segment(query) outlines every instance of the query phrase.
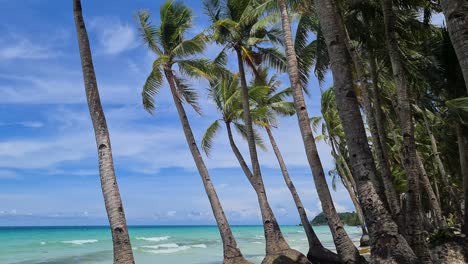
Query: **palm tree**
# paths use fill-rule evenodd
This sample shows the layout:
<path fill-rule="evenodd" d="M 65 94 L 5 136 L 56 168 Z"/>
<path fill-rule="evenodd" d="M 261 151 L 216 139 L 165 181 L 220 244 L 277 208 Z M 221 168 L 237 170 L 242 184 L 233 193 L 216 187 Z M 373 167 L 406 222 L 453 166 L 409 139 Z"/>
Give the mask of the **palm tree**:
<path fill-rule="evenodd" d="M 347 157 L 347 150 L 345 144 L 344 133 L 336 107 L 335 98 L 332 87 L 322 93 L 321 104 L 321 110 L 323 118 L 323 123 L 322 121 L 322 117 L 311 117 L 311 124 L 315 132 L 317 132 L 320 123 L 322 123 L 321 131 L 321 135 L 316 136 L 316 140 L 325 140 L 331 147 L 331 153 L 335 161 L 337 171 L 344 186 L 347 190 L 354 205 L 358 216 L 361 222 L 361 226 L 363 233 L 360 241 L 364 244 L 368 244 L 368 235 L 361 206 L 358 200 L 357 186 L 350 168 L 348 164 L 349 157 Z"/>
<path fill-rule="evenodd" d="M 283 236 L 273 212 L 269 204 L 264 186 L 256 148 L 255 136 L 252 123 L 252 116 L 250 110 L 249 95 L 244 64 L 245 62 L 256 74 L 256 66 L 263 62 L 277 68 L 282 68 L 284 61 L 282 55 L 274 48 L 264 48 L 259 45 L 266 41 L 279 42 L 278 30 L 265 28 L 266 20 L 258 20 L 257 15 L 252 15 L 253 11 L 253 7 L 250 0 L 228 0 L 224 2 L 216 0 L 206 0 L 204 3 L 208 15 L 212 21 L 212 37 L 217 43 L 225 46 L 225 49 L 233 50 L 236 54 L 238 63 L 244 124 L 252 168 L 252 175 L 247 177 L 257 195 L 263 222 L 266 244 L 266 257 L 263 263 L 269 263 L 286 257 L 295 261 L 299 262 L 308 260 L 302 254 L 290 248 Z"/>
<path fill-rule="evenodd" d="M 408 241 L 421 261 L 431 263 L 431 257 L 421 229 L 422 213 L 419 186 L 419 174 L 417 165 L 416 146 L 410 100 L 406 76 L 400 56 L 399 46 L 397 38 L 396 27 L 396 23 L 392 0 L 381 0 L 384 17 L 385 27 L 385 33 L 387 41 L 387 46 L 396 87 L 398 106 L 399 119 L 403 137 L 403 144 L 404 168 L 407 173 L 407 209 L 406 230 Z"/>
<path fill-rule="evenodd" d="M 310 126 L 309 117 L 304 99 L 303 90 L 298 60 L 296 56 L 296 52 L 294 47 L 290 22 L 286 1 L 280 0 L 279 2 L 284 37 L 284 41 L 287 59 L 289 76 L 291 83 L 294 105 L 298 119 L 299 125 L 303 140 L 308 161 L 313 174 L 316 188 L 322 205 L 322 209 L 327 218 L 330 229 L 332 233 L 335 245 L 339 255 L 344 262 L 355 263 L 362 263 L 366 262 L 364 258 L 360 256 L 358 251 L 344 229 L 341 221 L 334 206 L 317 149 L 311 127 Z"/>
<path fill-rule="evenodd" d="M 86 94 L 90 114 L 94 129 L 98 155 L 101 184 L 104 200 L 112 235 L 114 258 L 114 263 L 119 264 L 134 264 L 134 259 L 125 216 L 115 173 L 112 155 L 111 144 L 105 116 L 102 107 L 99 94 L 89 41 L 82 12 L 81 0 L 73 0 L 75 22 L 80 54 Z"/>
<path fill-rule="evenodd" d="M 468 94 L 468 30 L 466 26 L 468 18 L 468 8 L 467 4 L 465 0 L 442 0 L 441 3 L 442 7 L 446 20 L 447 24 L 447 28 L 450 34 L 451 41 L 453 45 L 455 50 L 461 67 L 465 82 L 465 86 Z"/>
<path fill-rule="evenodd" d="M 204 185 L 223 243 L 224 258 L 222 263 L 249 263 L 241 254 L 226 217 L 196 142 L 187 116 L 183 104 L 184 102 L 188 103 L 199 113 L 199 107 L 196 101 L 197 97 L 195 91 L 186 84 L 185 80 L 174 72 L 173 66 L 177 65 L 180 72 L 192 77 L 208 76 L 209 64 L 208 60 L 192 58 L 204 50 L 206 41 L 204 35 L 200 34 L 189 40 L 184 40 L 184 35 L 191 25 L 192 19 L 191 10 L 181 3 L 176 1 L 168 1 L 161 6 L 160 13 L 160 27 L 152 26 L 149 20 L 150 16 L 148 12 L 144 11 L 139 12 L 140 31 L 144 40 L 148 46 L 158 57 L 154 62 L 152 71 L 144 84 L 142 95 L 144 108 L 151 113 L 155 110 L 154 96 L 158 93 L 163 83 L 163 73 L 168 83 L 188 145 Z"/>
<path fill-rule="evenodd" d="M 375 112 L 372 106 L 370 87 L 368 82 L 369 78 L 365 68 L 365 63 L 357 47 L 354 46 L 345 26 L 346 38 L 347 36 L 346 46 L 351 58 L 357 78 L 359 82 L 359 87 L 362 94 L 362 99 L 372 139 L 372 144 L 378 163 L 380 169 L 384 187 L 384 192 L 382 193 L 382 188 L 378 179 L 371 179 L 376 187 L 376 188 L 379 193 L 382 200 L 387 202 L 390 212 L 399 226 L 403 226 L 403 220 L 395 189 L 393 185 L 389 159 L 384 145 L 382 145 L 378 131 L 378 127 Z"/>
<path fill-rule="evenodd" d="M 263 115 L 256 117 L 254 122 L 265 129 L 278 162 L 286 184 L 291 193 L 300 217 L 302 225 L 307 237 L 309 245 L 309 251 L 307 257 L 312 263 L 324 261 L 340 263 L 341 261 L 337 255 L 323 247 L 315 233 L 309 221 L 303 204 L 289 175 L 289 173 L 280 150 L 273 135 L 272 129 L 277 127 L 277 120 L 276 116 L 291 116 L 295 114 L 294 104 L 284 100 L 291 95 L 291 89 L 289 88 L 279 91 L 278 90 L 280 84 L 275 75 L 268 79 L 268 71 L 263 68 L 258 70 L 258 75 L 250 85 L 254 87 L 263 87 L 267 88 L 265 93 L 254 93 L 260 95 L 253 99 L 255 102 L 255 106 Z"/>
<path fill-rule="evenodd" d="M 366 222 L 370 232 L 372 260 L 376 262 L 393 261 L 401 263 L 416 263 L 417 259 L 404 238 L 398 233 L 398 227 L 391 217 L 377 193 L 370 179 L 375 178 L 376 170 L 372 155 L 368 145 L 365 131 L 354 89 L 349 55 L 346 46 L 346 37 L 343 22 L 335 2 L 328 0 L 315 1 L 315 6 L 319 19 L 324 38 L 327 44 L 334 84 L 334 88 L 339 115 L 342 122 L 349 153 L 352 170 L 355 174 L 360 202 L 363 209 Z M 302 90 L 297 79 L 298 72 L 292 40 L 289 45 L 286 45 L 288 57 L 289 72 L 294 92 Z M 282 19 L 286 42 L 292 39 L 289 24 L 286 4 L 282 0 Z M 295 103 L 301 99 L 295 99 Z"/>
<path fill-rule="evenodd" d="M 234 126 L 244 139 L 247 139 L 245 125 L 241 123 L 243 112 L 241 95 L 239 87 L 240 78 L 239 74 L 228 73 L 216 81 L 211 83 L 209 90 L 210 97 L 214 102 L 218 110 L 221 114 L 221 118 L 213 122 L 207 129 L 202 138 L 202 148 L 208 156 L 213 146 L 214 137 L 221 128 L 220 121 L 224 123 L 228 136 L 229 141 L 231 148 L 237 159 L 245 175 L 249 178 L 255 177 L 248 166 L 242 154 L 239 150 L 233 136 L 232 127 Z M 270 88 L 266 86 L 255 86 L 248 91 L 251 98 L 263 98 Z M 322 258 L 326 257 L 327 250 L 324 247 L 322 252 L 318 246 L 323 247 L 312 229 L 311 235 L 314 243 L 314 255 Z M 296 258 L 299 263 L 307 263 L 306 259 L 301 259 L 301 254 L 290 249 L 284 253 L 289 255 L 288 257 L 293 259 Z M 265 108 L 252 109 L 252 114 L 257 121 L 259 116 L 266 116 Z M 265 149 L 261 138 L 254 129 L 255 142 L 258 147 Z M 263 261 L 272 261 L 267 263 L 274 263 L 272 257 L 268 257 Z M 328 257 L 333 257 L 333 253 L 329 253 Z M 305 223 L 310 224 L 306 218 Z M 301 210 L 304 211 L 302 204 L 301 205 Z M 282 94 L 277 96 L 281 98 Z M 299 198 L 296 192 L 297 199 Z M 307 235 L 309 239 L 309 233 Z"/>

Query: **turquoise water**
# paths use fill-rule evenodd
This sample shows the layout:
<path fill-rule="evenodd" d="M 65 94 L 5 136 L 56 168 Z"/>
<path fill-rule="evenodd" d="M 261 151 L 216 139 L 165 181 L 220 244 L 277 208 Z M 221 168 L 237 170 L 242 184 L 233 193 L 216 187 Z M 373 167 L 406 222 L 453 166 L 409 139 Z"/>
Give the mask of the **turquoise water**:
<path fill-rule="evenodd" d="M 72 263 L 81 264 L 112 264 L 112 244 L 110 230 L 106 227 L 0 227 L 0 264 L 68 264 Z M 155 226 L 153 227 L 130 227 L 130 234 L 135 256 L 136 263 L 140 264 L 169 263 L 199 264 L 209 264 L 222 263 L 222 248 L 219 234 L 215 226 Z M 261 226 L 234 226 L 233 232 L 243 253 L 247 258 L 255 263 L 260 263 L 264 255 L 264 243 L 263 230 Z M 301 227 L 297 226 L 282 226 L 282 230 L 284 235 L 291 247 L 306 254 L 308 249 L 306 237 Z M 334 249 L 330 232 L 327 226 L 314 227 L 324 246 Z M 353 241 L 359 241 L 361 233 L 360 229 L 356 227 L 345 227 Z"/>

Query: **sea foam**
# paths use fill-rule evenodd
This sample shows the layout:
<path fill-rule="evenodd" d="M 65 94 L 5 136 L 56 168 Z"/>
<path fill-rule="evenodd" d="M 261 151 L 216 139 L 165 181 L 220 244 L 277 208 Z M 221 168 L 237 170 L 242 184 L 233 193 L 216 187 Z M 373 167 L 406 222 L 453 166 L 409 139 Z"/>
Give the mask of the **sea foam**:
<path fill-rule="evenodd" d="M 193 244 L 195 245 L 191 245 L 191 247 L 196 248 L 207 248 L 207 245 L 203 244 Z"/>
<path fill-rule="evenodd" d="M 157 249 L 162 248 L 177 248 L 180 246 L 174 243 L 169 243 L 167 244 L 151 245 L 140 246 L 143 248 Z"/>
<path fill-rule="evenodd" d="M 154 254 L 167 254 L 174 253 L 182 251 L 184 251 L 190 248 L 191 247 L 185 246 L 179 246 L 181 247 L 173 248 L 169 248 L 153 250 L 144 250 L 144 252 L 146 252 Z"/>
<path fill-rule="evenodd" d="M 137 240 L 142 240 L 156 242 L 168 240 L 171 237 L 167 236 L 162 236 L 164 237 L 136 237 Z"/>
<path fill-rule="evenodd" d="M 91 243 L 95 243 L 99 241 L 94 239 L 90 239 L 88 240 L 78 240 L 62 241 L 62 243 L 72 244 L 79 245 L 81 245 Z"/>

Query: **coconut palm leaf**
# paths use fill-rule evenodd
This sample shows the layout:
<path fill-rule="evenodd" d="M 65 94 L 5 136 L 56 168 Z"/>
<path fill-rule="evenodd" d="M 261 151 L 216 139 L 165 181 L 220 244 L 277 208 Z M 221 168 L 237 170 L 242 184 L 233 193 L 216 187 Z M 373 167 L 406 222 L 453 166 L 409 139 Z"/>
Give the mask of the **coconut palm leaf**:
<path fill-rule="evenodd" d="M 214 138 L 221 127 L 220 128 L 219 120 L 215 120 L 207 129 L 204 134 L 202 138 L 201 145 L 201 147 L 207 156 L 211 156 L 210 155 L 214 142 Z"/>

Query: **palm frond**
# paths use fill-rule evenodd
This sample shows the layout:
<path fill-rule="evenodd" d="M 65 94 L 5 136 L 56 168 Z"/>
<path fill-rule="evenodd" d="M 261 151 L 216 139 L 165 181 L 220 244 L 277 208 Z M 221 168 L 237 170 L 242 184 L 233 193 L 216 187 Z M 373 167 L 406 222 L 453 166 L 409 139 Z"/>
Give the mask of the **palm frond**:
<path fill-rule="evenodd" d="M 314 117 L 309 118 L 309 121 L 312 128 L 314 132 L 317 132 L 319 126 L 322 121 L 322 117 L 318 116 Z"/>
<path fill-rule="evenodd" d="M 202 114 L 201 108 L 199 104 L 198 103 L 198 98 L 199 98 L 198 94 L 195 89 L 191 88 L 190 85 L 187 84 L 186 80 L 183 79 L 179 77 L 175 76 L 175 82 L 178 90 L 179 96 L 181 101 L 189 104 L 194 110 L 194 111 L 200 115 Z"/>
<path fill-rule="evenodd" d="M 208 80 L 212 80 L 212 74 L 211 69 L 212 71 L 213 66 L 210 60 L 206 59 L 188 59 L 186 60 L 178 60 L 174 61 L 178 66 L 181 73 L 192 78 L 198 78 L 202 77 L 208 79 Z"/>
<path fill-rule="evenodd" d="M 256 129 L 253 129 L 253 132 L 256 146 L 263 150 L 265 150 L 267 149 L 265 144 L 264 144 L 263 140 Z M 242 124 L 238 123 L 234 123 L 234 125 L 239 134 L 243 137 L 244 140 L 248 140 L 246 129 L 246 126 Z"/>
<path fill-rule="evenodd" d="M 261 56 L 263 62 L 270 67 L 275 69 L 281 72 L 285 72 L 287 68 L 286 59 L 284 54 L 279 51 L 279 49 L 275 48 L 262 48 L 258 47 L 259 52 Z"/>
<path fill-rule="evenodd" d="M 160 68 L 158 67 L 154 67 L 152 71 L 148 77 L 143 87 L 142 93 L 142 102 L 144 107 L 148 112 L 152 114 L 156 107 L 155 106 L 154 96 L 158 94 L 163 82 L 163 76 Z"/>
<path fill-rule="evenodd" d="M 158 37 L 159 39 L 158 32 L 158 28 L 152 25 L 150 21 L 149 20 L 150 15 L 148 11 L 146 10 L 139 10 L 138 13 L 139 29 L 141 36 L 143 40 L 148 46 L 152 51 L 159 55 L 162 55 L 163 53 L 158 46 L 157 41 Z"/>
<path fill-rule="evenodd" d="M 214 137 L 215 137 L 220 128 L 219 120 L 216 120 L 208 127 L 204 134 L 202 138 L 201 145 L 202 150 L 204 151 L 207 156 L 211 156 L 210 155 L 213 145 Z"/>
<path fill-rule="evenodd" d="M 177 58 L 196 55 L 202 53 L 204 50 L 208 39 L 204 33 L 201 33 L 192 38 L 193 39 L 183 41 L 176 46 L 171 52 L 172 55 Z"/>

